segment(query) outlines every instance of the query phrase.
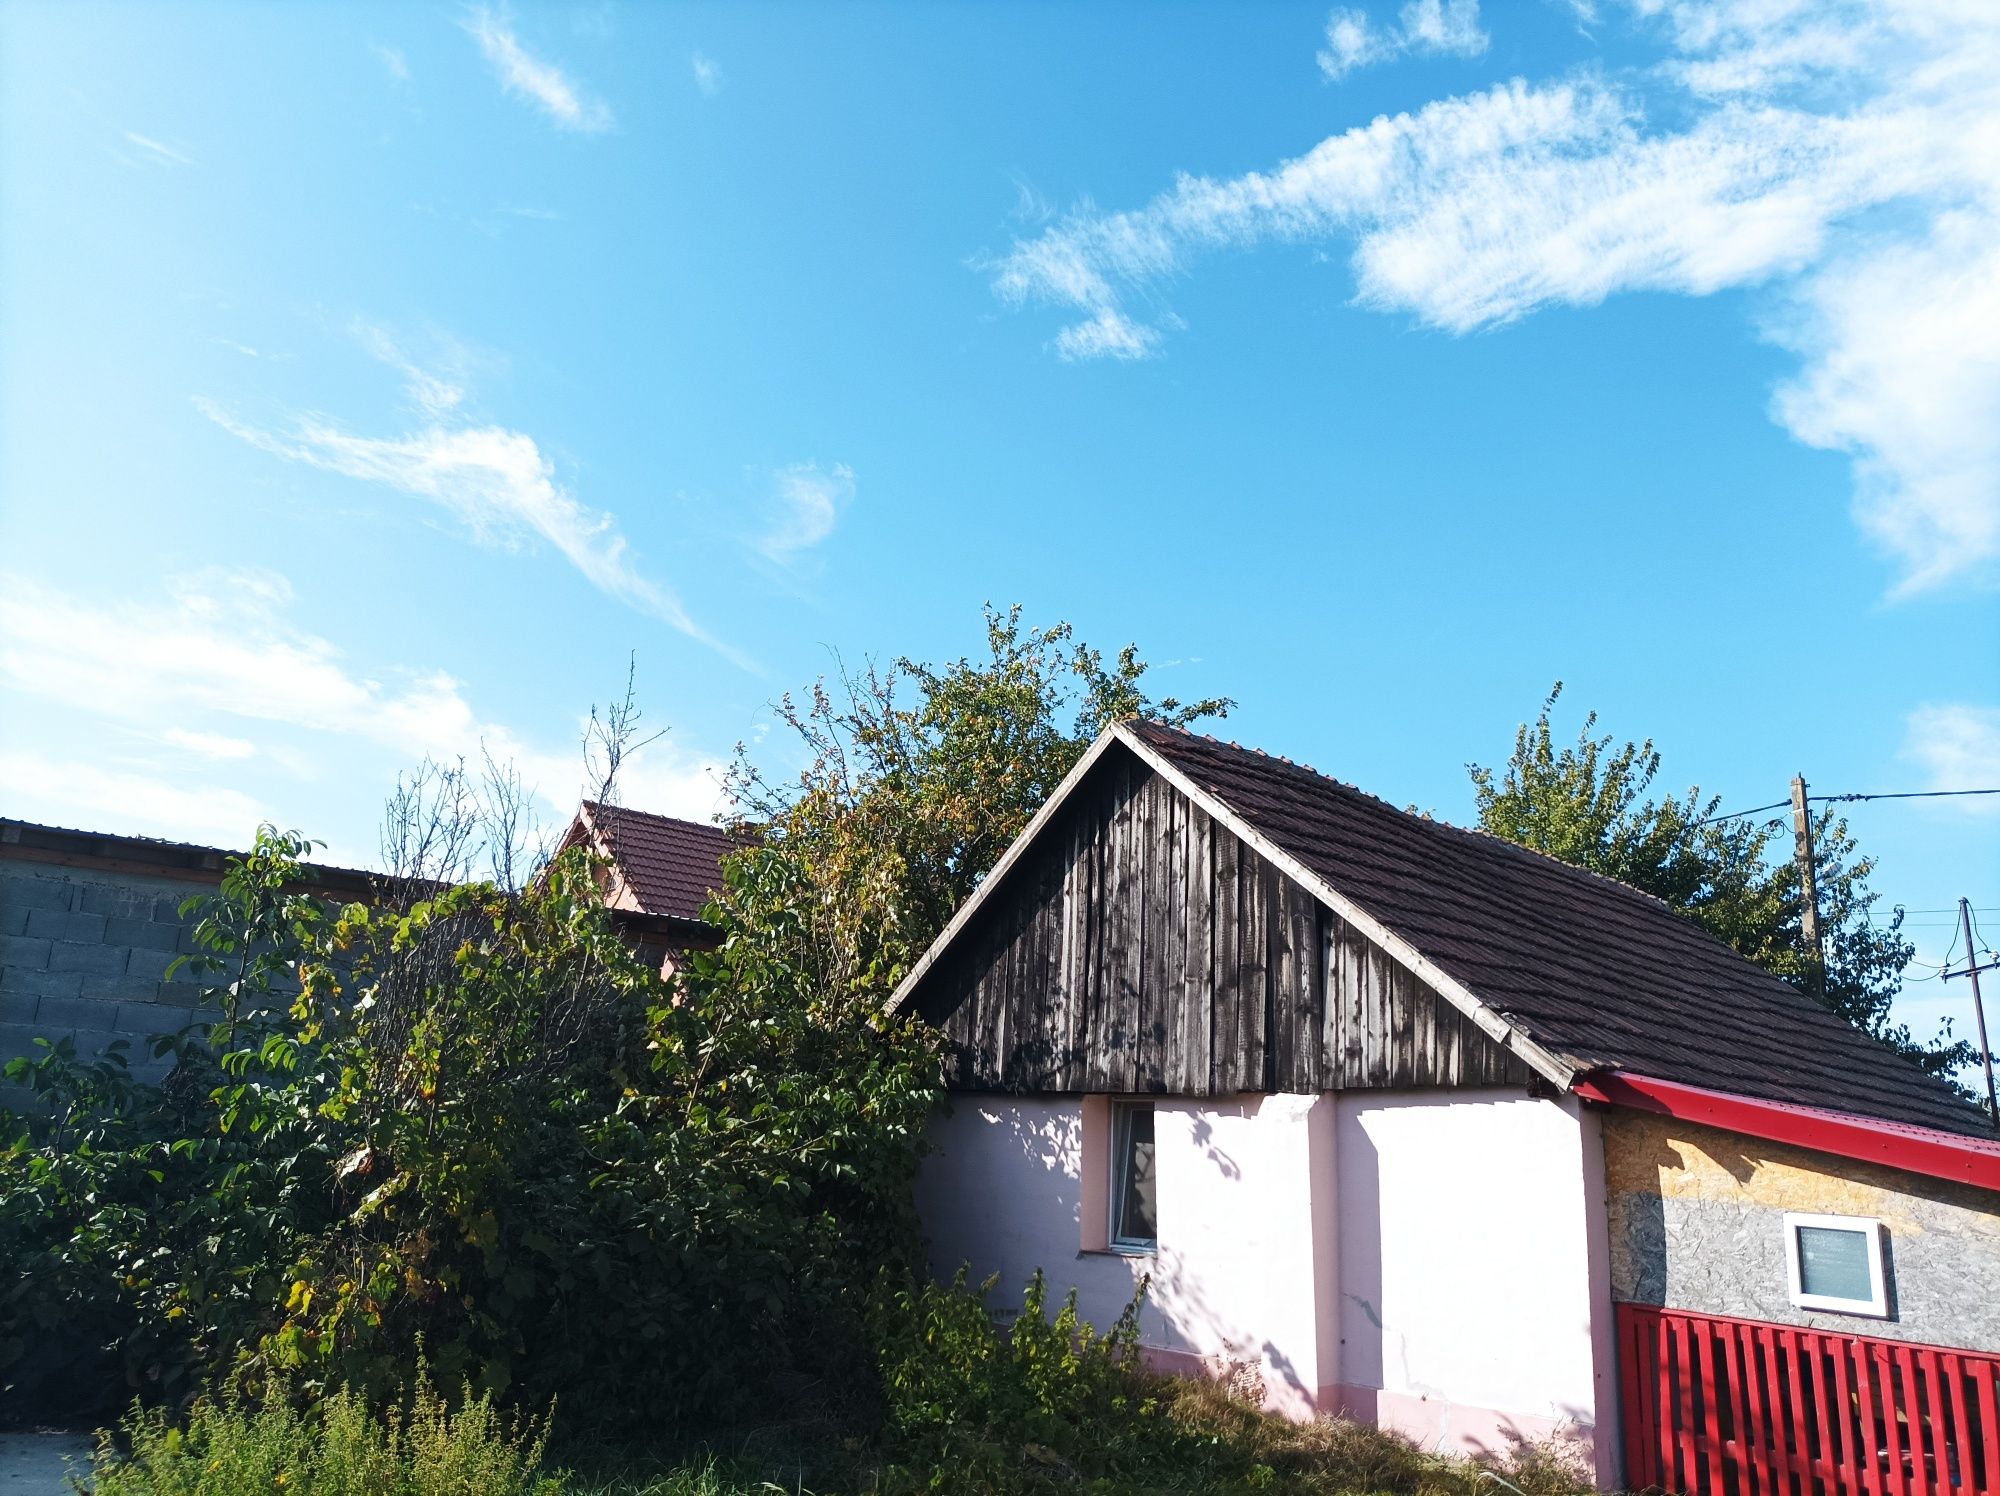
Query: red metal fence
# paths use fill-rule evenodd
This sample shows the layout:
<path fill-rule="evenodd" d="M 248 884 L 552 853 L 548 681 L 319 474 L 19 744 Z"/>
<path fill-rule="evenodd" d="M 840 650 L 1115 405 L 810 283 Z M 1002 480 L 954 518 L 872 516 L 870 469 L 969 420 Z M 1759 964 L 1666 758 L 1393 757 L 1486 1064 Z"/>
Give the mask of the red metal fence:
<path fill-rule="evenodd" d="M 1621 1304 L 1618 1311 L 1627 1479 L 1633 1487 L 1715 1496 L 2000 1496 L 2000 1355 L 1951 1350 L 1871 1337 L 1815 1332 L 1778 1325 Z"/>

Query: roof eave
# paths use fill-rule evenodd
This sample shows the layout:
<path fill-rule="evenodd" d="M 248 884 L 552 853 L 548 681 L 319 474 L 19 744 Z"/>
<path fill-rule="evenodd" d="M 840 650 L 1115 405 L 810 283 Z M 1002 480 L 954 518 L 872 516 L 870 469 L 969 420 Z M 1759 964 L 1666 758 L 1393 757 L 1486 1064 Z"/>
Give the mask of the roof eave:
<path fill-rule="evenodd" d="M 1747 1136 L 2000 1192 L 2000 1139 L 1990 1140 L 1907 1124 L 1891 1124 L 1856 1114 L 1786 1105 L 1623 1071 L 1605 1071 L 1579 1078 L 1572 1089 L 1584 1099 L 1704 1125 Z"/>

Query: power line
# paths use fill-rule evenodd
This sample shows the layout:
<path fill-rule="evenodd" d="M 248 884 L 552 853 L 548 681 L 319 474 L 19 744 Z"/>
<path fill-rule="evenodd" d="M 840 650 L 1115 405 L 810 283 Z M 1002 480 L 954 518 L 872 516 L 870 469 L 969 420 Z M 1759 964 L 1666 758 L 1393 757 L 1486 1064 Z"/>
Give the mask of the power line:
<path fill-rule="evenodd" d="M 2000 794 L 2000 788 L 1914 792 L 1855 793 L 1832 795 L 1810 795 L 1806 797 L 1809 803 L 1846 803 L 1877 800 L 1988 795 Z M 1691 824 L 1690 829 L 1722 821 L 1747 817 L 1770 810 L 1783 808 L 1791 804 L 1790 799 L 1746 810 L 1709 817 Z"/>

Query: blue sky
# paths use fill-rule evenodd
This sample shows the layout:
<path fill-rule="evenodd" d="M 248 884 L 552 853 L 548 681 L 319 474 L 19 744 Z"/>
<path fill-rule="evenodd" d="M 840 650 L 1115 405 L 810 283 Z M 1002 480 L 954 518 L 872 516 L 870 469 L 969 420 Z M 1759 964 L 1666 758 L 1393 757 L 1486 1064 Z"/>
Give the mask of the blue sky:
<path fill-rule="evenodd" d="M 0 17 L 0 772 L 6 812 L 66 824 L 236 842 L 264 817 L 328 838 L 334 857 L 367 862 L 382 797 L 400 767 L 485 744 L 520 761 L 557 821 L 577 788 L 579 720 L 636 658 L 649 720 L 671 728 L 627 783 L 632 803 L 698 815 L 715 808 L 714 765 L 770 727 L 772 697 L 846 657 L 972 649 L 986 599 L 1146 651 L 1163 690 L 1237 698 L 1227 734 L 1463 821 L 1467 759 L 1495 762 L 1558 677 L 1569 728 L 1593 705 L 1611 730 L 1660 740 L 1674 787 L 1695 780 L 1746 807 L 1780 798 L 1797 770 L 1828 793 L 2000 785 L 2000 20 L 1977 4 L 1415 3 L 1399 6 L 4 5 Z M 1955 897 L 2000 907 L 2000 805 L 1963 800 L 1863 805 L 1852 819 L 1933 960 Z M 1911 988 L 1918 1022 L 1963 1000 L 1933 981 Z"/>

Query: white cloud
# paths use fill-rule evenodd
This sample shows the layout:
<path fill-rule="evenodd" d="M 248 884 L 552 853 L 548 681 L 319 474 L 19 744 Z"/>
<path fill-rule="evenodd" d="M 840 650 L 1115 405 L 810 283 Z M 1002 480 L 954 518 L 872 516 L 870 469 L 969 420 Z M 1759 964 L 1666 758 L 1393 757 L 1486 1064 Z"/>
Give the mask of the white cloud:
<path fill-rule="evenodd" d="M 1106 357 L 1129 361 L 1149 357 L 1157 348 L 1161 336 L 1157 330 L 1134 322 L 1113 307 L 1100 307 L 1089 320 L 1060 329 L 1054 343 L 1057 353 L 1067 361 Z"/>
<path fill-rule="evenodd" d="M 166 597 L 117 601 L 54 589 L 23 577 L 0 577 L 0 687 L 133 728 L 145 739 L 236 764 L 240 775 L 252 760 L 291 764 L 297 773 L 331 765 L 351 778 L 362 746 L 379 750 L 380 787 L 386 791 L 395 771 L 428 757 L 477 761 L 482 745 L 500 761 L 514 763 L 557 820 L 572 812 L 584 779 L 580 720 L 570 742 L 553 744 L 479 715 L 458 680 L 436 669 L 359 670 L 330 642 L 291 622 L 292 595 L 287 581 L 264 572 L 215 572 L 177 586 Z M 178 758 L 136 764 L 108 749 L 104 737 L 86 736 L 62 760 L 21 748 L 0 756 L 0 782 L 36 815 L 88 811 L 84 823 L 110 829 L 145 829 L 233 846 L 268 816 L 261 801 L 238 787 L 191 784 Z M 721 805 L 720 762 L 679 748 L 671 739 L 649 746 L 627 764 L 623 800 L 634 807 L 705 819 Z"/>
<path fill-rule="evenodd" d="M 539 108 L 561 128 L 592 134 L 609 129 L 614 121 L 608 105 L 587 95 L 558 68 L 532 55 L 521 45 L 513 30 L 489 9 L 481 6 L 470 11 L 461 24 L 475 40 L 507 91 Z"/>
<path fill-rule="evenodd" d="M 1398 26 L 1378 29 L 1365 11 L 1350 7 L 1335 8 L 1328 16 L 1324 34 L 1325 45 L 1317 54 L 1317 63 L 1328 79 L 1338 81 L 1355 69 L 1413 52 L 1474 57 L 1486 52 L 1490 40 L 1480 26 L 1478 0 L 1411 0 L 1401 8 Z"/>
<path fill-rule="evenodd" d="M 454 680 L 440 673 L 402 674 L 391 684 L 350 673 L 332 643 L 294 629 L 285 619 L 292 595 L 285 579 L 261 572 L 220 572 L 177 587 L 164 605 L 101 602 L 58 591 L 20 577 L 10 579 L 0 600 L 0 681 L 15 689 L 101 715 L 159 725 L 163 734 L 193 718 L 225 716 L 363 738 L 414 757 L 477 739 L 477 725 Z"/>
<path fill-rule="evenodd" d="M 194 160 L 182 150 L 153 138 L 130 131 L 124 131 L 124 140 L 141 149 L 152 162 L 162 165 L 185 167 L 195 165 Z"/>
<path fill-rule="evenodd" d="M 273 819 L 258 800 L 234 788 L 169 782 L 144 773 L 99 766 L 68 756 L 58 757 L 27 751 L 0 751 L 0 782 L 8 785 L 10 813 L 29 820 L 88 829 L 159 835 L 203 845 L 237 847 L 248 843 L 260 823 Z"/>
<path fill-rule="evenodd" d="M 777 512 L 774 523 L 758 541 L 758 549 L 770 560 L 789 565 L 805 551 L 825 540 L 832 533 L 840 514 L 854 498 L 855 478 L 851 469 L 839 463 L 824 471 L 814 462 L 788 466 L 777 474 L 775 493 Z"/>
<path fill-rule="evenodd" d="M 1797 312 L 1780 322 L 1777 337 L 1804 357 L 1803 372 L 1780 388 L 1773 406 L 1780 421 L 1802 441 L 1852 454 L 1860 523 L 1904 563 L 1904 593 L 1941 581 L 1975 561 L 2000 555 L 2000 239 L 2000 217 L 1963 210 L 1939 216 L 1927 238 L 1889 239 L 1841 257 L 1799 288 Z"/>
<path fill-rule="evenodd" d="M 2000 708 L 1960 703 L 1930 703 L 1913 710 L 1907 718 L 1903 756 L 1925 769 L 1927 790 L 2000 789 Z M 1950 803 L 1970 814 L 2000 815 L 2000 796 L 1968 796 Z"/>
<path fill-rule="evenodd" d="M 1002 298 L 1067 307 L 1078 316 L 1055 340 L 1061 356 L 1130 358 L 1157 351 L 1171 314 L 1139 321 L 1127 302 L 1156 295 L 1208 254 L 1288 242 L 1349 241 L 1358 303 L 1460 333 L 1509 321 L 1553 304 L 1589 305 L 1631 289 L 1696 295 L 1765 284 L 1766 331 L 1802 359 L 1773 409 L 1798 439 L 1852 453 L 1861 525 L 1901 563 L 1904 589 L 1993 574 L 2000 549 L 2000 263 L 2000 9 L 1963 0 L 1888 0 L 1812 6 L 1801 0 L 1721 0 L 1713 5 L 1634 0 L 1641 32 L 1666 46 L 1658 67 L 1612 80 L 1591 69 L 1543 83 L 1518 80 L 1356 126 L 1271 169 L 1223 179 L 1184 177 L 1147 205 L 1126 211 L 1081 210 L 1016 243 L 992 271 Z M 1323 60 L 1334 73 L 1387 44 L 1356 12 L 1336 12 Z M 1407 5 L 1398 35 L 1441 42 L 1477 31 L 1469 9 Z"/>
<path fill-rule="evenodd" d="M 409 82 L 412 75 L 405 55 L 399 48 L 375 43 L 372 48 L 391 78 L 398 82 Z"/>
<path fill-rule="evenodd" d="M 671 592 L 638 570 L 613 516 L 584 506 L 555 478 L 554 467 L 530 435 L 498 426 L 450 426 L 437 422 L 401 438 L 375 438 L 348 433 L 317 416 L 299 416 L 287 431 L 273 431 L 245 424 L 211 400 L 197 396 L 196 407 L 223 429 L 272 455 L 428 499 L 453 513 L 481 539 L 510 545 L 529 533 L 549 543 L 599 590 L 717 650 L 742 668 L 754 668 L 744 657 L 697 625 Z"/>
<path fill-rule="evenodd" d="M 405 391 L 419 410 L 435 420 L 447 417 L 463 403 L 467 393 L 463 370 L 470 361 L 464 349 L 454 341 L 447 339 L 447 361 L 452 371 L 450 377 L 418 365 L 386 330 L 357 319 L 351 324 L 351 331 L 363 348 L 378 361 L 398 371 L 404 378 Z"/>
<path fill-rule="evenodd" d="M 700 51 L 695 51 L 691 58 L 691 67 L 698 90 L 705 96 L 713 97 L 721 91 L 722 83 L 721 69 L 715 61 Z"/>
<path fill-rule="evenodd" d="M 161 740 L 170 745 L 205 758 L 227 760 L 238 760 L 255 756 L 256 746 L 247 740 L 222 734 L 171 727 L 160 734 Z"/>

